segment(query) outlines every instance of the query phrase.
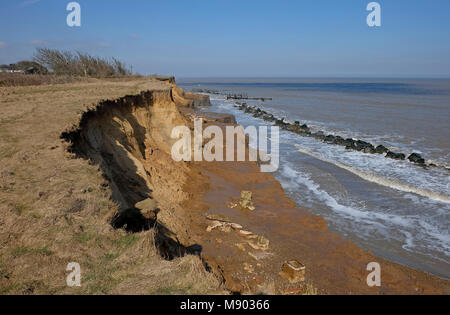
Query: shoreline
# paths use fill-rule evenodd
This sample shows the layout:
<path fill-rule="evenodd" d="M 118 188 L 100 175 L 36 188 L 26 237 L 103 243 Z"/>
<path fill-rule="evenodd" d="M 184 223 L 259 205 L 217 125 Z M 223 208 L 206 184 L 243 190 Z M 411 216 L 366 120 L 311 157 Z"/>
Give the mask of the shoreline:
<path fill-rule="evenodd" d="M 244 252 L 235 246 L 240 239 L 226 233 L 214 232 L 210 235 L 203 233 L 200 224 L 199 235 L 209 244 L 202 253 L 207 263 L 212 255 L 215 262 L 222 261 L 221 268 L 232 275 L 230 280 L 231 286 L 227 288 L 233 291 L 249 287 L 252 293 L 263 287 L 275 287 L 275 292 L 280 293 L 294 292 L 299 288 L 289 284 L 279 276 L 283 262 L 295 259 L 306 265 L 307 271 L 307 284 L 316 287 L 322 294 L 448 294 L 450 282 L 446 280 L 378 257 L 329 231 L 326 221 L 322 217 L 314 215 L 307 209 L 299 207 L 286 195 L 280 183 L 270 174 L 261 174 L 256 163 L 241 163 L 231 162 L 223 163 L 211 162 L 195 164 L 209 180 L 209 189 L 203 191 L 204 196 L 201 203 L 209 209 L 208 213 L 222 215 L 258 234 L 262 234 L 269 239 L 271 243 L 269 252 L 273 251 L 273 257 L 256 260 L 249 255 L 253 249 L 247 248 Z M 252 212 L 227 208 L 227 202 L 238 199 L 241 190 L 248 190 L 253 192 L 256 210 Z M 366 283 L 367 273 L 366 268 L 369 262 L 378 262 L 382 265 L 383 284 L 381 288 L 369 288 Z M 248 264 L 254 265 L 261 264 L 250 276 L 243 269 Z M 241 257 L 238 261 L 231 262 L 227 257 Z M 264 278 L 269 278 L 268 282 L 262 283 Z M 218 249 L 217 238 L 220 244 Z M 275 285 L 270 284 L 271 280 Z"/>
<path fill-rule="evenodd" d="M 300 205 L 313 205 L 312 212 L 324 216 L 328 221 L 332 229 L 347 239 L 354 241 L 362 248 L 374 251 L 378 256 L 388 258 L 395 262 L 430 274 L 448 280 L 448 265 L 446 257 L 446 238 L 445 219 L 448 197 L 445 193 L 445 177 L 447 170 L 435 169 L 429 171 L 408 161 L 395 161 L 387 158 L 383 155 L 349 151 L 344 148 L 294 133 L 288 130 L 280 130 L 282 150 L 280 170 L 274 175 L 282 184 L 289 196 Z M 244 126 L 273 125 L 256 116 L 252 113 L 245 113 L 234 107 L 234 103 L 223 99 L 223 95 L 218 97 L 212 95 L 214 109 L 222 113 L 233 113 Z M 254 102 L 250 104 L 266 110 L 279 117 L 295 115 L 291 108 L 290 115 L 273 105 L 266 105 Z M 271 96 L 269 91 L 253 90 L 253 95 Z M 435 190 L 431 183 L 444 183 Z M 236 90 L 244 91 L 246 87 L 242 87 Z M 319 129 L 328 130 L 325 125 Z M 279 99 L 275 104 L 283 104 Z M 288 127 L 297 125 L 292 122 Z M 311 126 L 313 132 L 318 129 Z M 187 90 L 192 86 L 186 85 Z"/>
<path fill-rule="evenodd" d="M 101 80 L 71 84 L 0 88 L 4 109 L 0 131 L 13 138 L 2 138 L 1 197 L 0 272 L 8 277 L 0 277 L 0 292 L 23 294 L 73 294 L 174 292 L 180 294 L 216 293 L 319 294 L 449 294 L 449 282 L 416 270 L 383 260 L 330 232 L 324 219 L 298 207 L 285 193 L 281 185 L 272 174 L 261 173 L 256 162 L 232 163 L 223 162 L 177 163 L 170 158 L 171 132 L 175 125 L 191 125 L 196 105 L 207 104 L 209 100 L 183 91 L 170 79 L 161 81 L 145 78 L 119 81 Z M 295 259 L 306 266 L 306 282 L 292 284 L 280 275 L 283 263 Z M 79 262 L 83 269 L 83 287 L 70 289 L 64 283 L 66 266 L 69 261 Z M 369 288 L 366 284 L 366 265 L 373 260 L 382 264 L 382 288 Z M 238 200 L 243 189 L 253 192 L 254 211 L 228 207 Z M 208 122 L 223 126 L 236 123 L 232 115 L 208 114 Z M 232 229 L 225 225 L 206 231 L 218 217 L 235 224 Z M 248 231 L 269 241 L 258 247 L 243 231 Z"/>

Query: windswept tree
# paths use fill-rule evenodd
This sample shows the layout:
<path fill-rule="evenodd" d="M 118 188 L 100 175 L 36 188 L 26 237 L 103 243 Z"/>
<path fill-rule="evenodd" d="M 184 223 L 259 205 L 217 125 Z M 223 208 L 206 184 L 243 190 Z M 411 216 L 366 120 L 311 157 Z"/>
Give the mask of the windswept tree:
<path fill-rule="evenodd" d="M 37 48 L 34 59 L 36 62 L 45 66 L 57 75 L 83 76 L 88 77 L 110 77 L 131 75 L 131 72 L 124 63 L 114 58 L 110 60 L 105 58 L 97 57 L 90 55 L 86 53 L 78 52 L 73 53 L 69 51 L 64 51 L 45 48 Z"/>

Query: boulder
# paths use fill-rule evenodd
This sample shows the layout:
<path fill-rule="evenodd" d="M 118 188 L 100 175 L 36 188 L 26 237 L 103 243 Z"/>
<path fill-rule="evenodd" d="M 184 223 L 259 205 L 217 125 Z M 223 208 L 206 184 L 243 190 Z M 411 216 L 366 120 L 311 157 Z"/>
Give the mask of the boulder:
<path fill-rule="evenodd" d="M 282 267 L 281 275 L 291 283 L 300 283 L 305 281 L 306 269 L 304 265 L 299 262 L 295 260 L 285 262 Z"/>
<path fill-rule="evenodd" d="M 380 154 L 384 154 L 389 152 L 389 148 L 388 150 L 385 146 L 381 145 L 378 145 L 375 150 L 375 153 Z"/>
<path fill-rule="evenodd" d="M 406 156 L 402 153 L 397 153 L 390 151 L 389 151 L 386 156 L 386 158 L 390 158 L 396 160 L 405 160 Z"/>
<path fill-rule="evenodd" d="M 413 163 L 424 165 L 425 163 L 425 161 L 420 154 L 416 153 L 412 153 L 408 158 L 409 161 Z"/>
<path fill-rule="evenodd" d="M 252 192 L 250 191 L 242 191 L 241 194 L 241 198 L 239 203 L 242 208 L 247 209 L 252 211 L 256 209 L 255 208 L 252 199 Z"/>
<path fill-rule="evenodd" d="M 335 140 L 335 136 L 331 135 L 328 135 L 322 140 L 326 143 L 330 144 L 334 144 Z"/>
<path fill-rule="evenodd" d="M 372 144 L 369 143 L 361 140 L 358 140 L 354 142 L 354 149 L 358 151 L 367 151 L 368 153 L 373 152 L 375 152 L 375 149 Z"/>

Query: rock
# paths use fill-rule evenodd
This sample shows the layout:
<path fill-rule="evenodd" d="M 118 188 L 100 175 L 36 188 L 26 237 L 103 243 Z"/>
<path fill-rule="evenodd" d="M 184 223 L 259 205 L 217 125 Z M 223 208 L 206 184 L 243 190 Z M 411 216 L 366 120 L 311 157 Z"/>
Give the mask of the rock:
<path fill-rule="evenodd" d="M 270 254 L 264 251 L 258 251 L 256 252 L 249 252 L 248 254 L 253 258 L 258 261 L 263 259 L 267 258 Z"/>
<path fill-rule="evenodd" d="M 397 153 L 390 151 L 389 151 L 386 156 L 386 158 L 390 158 L 396 160 L 405 160 L 406 156 L 402 153 Z"/>
<path fill-rule="evenodd" d="M 242 251 L 246 251 L 245 244 L 246 243 L 238 243 L 234 245 L 237 247 Z"/>
<path fill-rule="evenodd" d="M 375 153 L 375 148 L 374 148 L 370 146 L 369 147 L 365 147 L 363 150 L 363 152 L 367 154 L 371 154 Z"/>
<path fill-rule="evenodd" d="M 214 221 L 224 222 L 231 223 L 231 221 L 227 216 L 218 214 L 207 214 L 206 217 L 207 220 Z"/>
<path fill-rule="evenodd" d="M 206 231 L 209 233 L 213 231 L 215 229 L 223 226 L 225 224 L 222 222 L 218 221 L 214 221 L 207 227 Z"/>
<path fill-rule="evenodd" d="M 248 263 L 244 263 L 243 266 L 244 266 L 244 270 L 248 272 L 249 273 L 254 273 L 255 270 L 254 269 L 253 265 L 252 265 Z"/>
<path fill-rule="evenodd" d="M 275 122 L 275 123 L 276 126 L 280 126 L 281 128 L 285 128 L 289 125 L 284 121 L 284 118 L 280 119 L 277 119 Z"/>
<path fill-rule="evenodd" d="M 294 132 L 298 134 L 304 135 L 305 134 L 310 133 L 310 129 L 306 124 L 300 125 L 300 122 L 296 121 L 296 122 L 292 124 L 288 124 L 286 127 L 287 130 Z"/>
<path fill-rule="evenodd" d="M 268 115 L 264 115 L 263 118 L 266 122 L 267 121 L 272 122 L 276 120 L 274 116 L 271 114 L 266 114 Z"/>
<path fill-rule="evenodd" d="M 238 203 L 235 203 L 232 202 L 228 203 L 228 208 L 233 209 L 237 207 L 238 205 Z"/>
<path fill-rule="evenodd" d="M 243 237 L 248 238 L 254 235 L 254 233 L 248 231 L 240 230 L 238 233 L 239 236 Z"/>
<path fill-rule="evenodd" d="M 345 146 L 347 145 L 345 140 L 341 137 L 340 136 L 336 136 L 334 142 L 334 144 L 338 145 Z"/>
<path fill-rule="evenodd" d="M 368 153 L 375 152 L 375 149 L 372 144 L 369 143 L 361 140 L 358 140 L 354 142 L 353 145 L 354 150 L 361 151 Z"/>
<path fill-rule="evenodd" d="M 239 203 L 242 208 L 247 209 L 253 211 L 255 210 L 255 208 L 252 201 L 252 192 L 250 191 L 242 191 L 241 194 L 241 198 Z"/>
<path fill-rule="evenodd" d="M 425 161 L 420 154 L 416 153 L 412 153 L 408 158 L 409 161 L 413 163 L 424 165 L 425 163 Z"/>
<path fill-rule="evenodd" d="M 231 224 L 223 224 L 223 225 L 219 227 L 219 230 L 222 232 L 227 233 L 231 233 L 232 229 Z"/>
<path fill-rule="evenodd" d="M 291 283 L 296 283 L 305 282 L 306 268 L 303 264 L 295 260 L 290 260 L 292 261 L 285 262 L 282 267 L 282 271 L 280 274 Z"/>
<path fill-rule="evenodd" d="M 239 224 L 235 223 L 231 223 L 231 227 L 235 230 L 241 230 L 243 227 Z"/>
<path fill-rule="evenodd" d="M 253 248 L 253 249 L 267 251 L 269 248 L 269 240 L 263 236 L 258 236 L 257 239 L 248 242 L 249 246 Z"/>
<path fill-rule="evenodd" d="M 380 154 L 384 154 L 390 151 L 386 148 L 386 147 L 382 145 L 378 145 L 375 150 L 375 153 Z"/>
<path fill-rule="evenodd" d="M 320 132 L 310 134 L 310 136 L 319 140 L 324 140 L 325 138 L 325 133 L 324 135 L 323 131 L 318 131 Z"/>

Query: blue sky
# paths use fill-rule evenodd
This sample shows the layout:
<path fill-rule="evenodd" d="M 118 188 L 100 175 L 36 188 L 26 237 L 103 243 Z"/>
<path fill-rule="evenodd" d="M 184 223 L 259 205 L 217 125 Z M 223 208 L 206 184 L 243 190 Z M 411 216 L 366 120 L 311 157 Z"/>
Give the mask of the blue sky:
<path fill-rule="evenodd" d="M 66 26 L 66 6 L 70 0 L 1 0 L 0 5 L 0 63 L 10 63 L 32 57 L 35 47 L 44 47 L 79 50 L 106 57 L 114 56 L 134 66 L 134 70 L 143 74 L 159 73 L 175 75 L 179 77 L 311 77 L 340 77 L 356 76 L 369 77 L 429 77 L 450 77 L 450 0 L 390 0 L 378 1 L 382 7 L 382 26 L 378 28 L 369 28 L 366 23 L 367 12 L 366 7 L 370 0 L 270 0 L 159 0 L 79 0 L 82 10 L 82 25 L 79 29 Z"/>

